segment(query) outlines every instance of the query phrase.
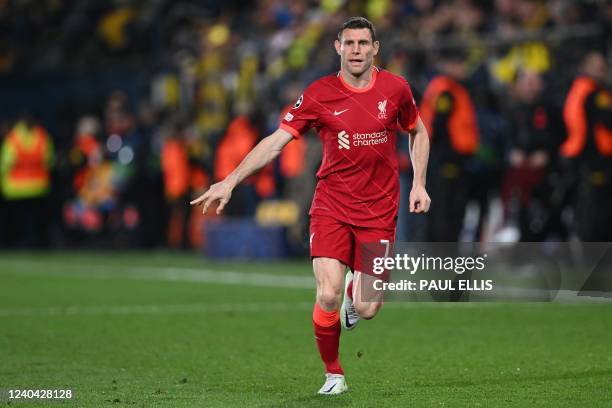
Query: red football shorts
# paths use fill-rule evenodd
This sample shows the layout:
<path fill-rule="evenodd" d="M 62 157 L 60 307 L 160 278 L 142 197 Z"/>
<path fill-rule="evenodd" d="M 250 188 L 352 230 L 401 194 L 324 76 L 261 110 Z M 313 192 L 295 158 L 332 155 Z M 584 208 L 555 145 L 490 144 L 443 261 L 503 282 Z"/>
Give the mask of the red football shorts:
<path fill-rule="evenodd" d="M 374 273 L 372 269 L 372 257 L 392 256 L 392 247 L 395 237 L 395 228 L 368 228 L 355 226 L 338 221 L 330 217 L 313 215 L 310 222 L 310 247 L 311 257 L 326 257 L 339 260 L 353 270 L 361 272 L 387 280 L 387 272 L 380 274 Z"/>

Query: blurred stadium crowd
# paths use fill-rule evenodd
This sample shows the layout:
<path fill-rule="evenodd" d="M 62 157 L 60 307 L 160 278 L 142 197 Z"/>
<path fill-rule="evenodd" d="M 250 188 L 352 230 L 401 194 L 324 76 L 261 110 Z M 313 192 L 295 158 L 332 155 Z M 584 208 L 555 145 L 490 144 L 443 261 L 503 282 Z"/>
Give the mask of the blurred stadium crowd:
<path fill-rule="evenodd" d="M 408 78 L 433 141 L 427 185 L 433 202 L 427 217 L 411 217 L 403 204 L 398 223 L 399 240 L 564 240 L 574 237 L 589 241 L 612 241 L 612 100 L 609 61 L 612 51 L 612 1 L 532 0 L 386 0 L 256 1 L 4 0 L 0 2 L 0 190 L 0 246 L 5 247 L 86 246 L 187 248 L 201 245 L 205 225 L 188 206 L 188 199 L 229 173 L 258 141 L 276 128 L 282 115 L 310 82 L 339 68 L 333 44 L 338 28 L 349 16 L 362 15 L 375 22 L 382 45 L 375 64 Z M 237 188 L 224 216 L 255 217 L 260 223 L 287 225 L 291 239 L 307 245 L 307 213 L 322 152 L 315 135 L 292 141 L 276 162 Z M 411 181 L 406 137 L 399 142 L 402 195 L 406 198 Z"/>

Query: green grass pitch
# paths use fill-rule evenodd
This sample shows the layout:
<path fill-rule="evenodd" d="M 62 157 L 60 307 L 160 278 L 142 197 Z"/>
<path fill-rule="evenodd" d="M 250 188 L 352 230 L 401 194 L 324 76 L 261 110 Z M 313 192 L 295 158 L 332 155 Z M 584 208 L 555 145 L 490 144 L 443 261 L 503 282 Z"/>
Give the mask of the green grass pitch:
<path fill-rule="evenodd" d="M 73 388 L 76 399 L 70 402 L 13 402 L 9 406 L 151 407 L 312 407 L 421 407 L 612 407 L 612 304 L 523 303 L 519 304 L 387 304 L 374 320 L 362 323 L 355 331 L 341 334 L 341 358 L 351 391 L 335 398 L 315 395 L 324 378 L 314 341 L 311 323 L 311 310 L 314 293 L 309 261 L 269 263 L 213 263 L 194 254 L 109 252 L 103 253 L 0 253 L 0 389 Z"/>

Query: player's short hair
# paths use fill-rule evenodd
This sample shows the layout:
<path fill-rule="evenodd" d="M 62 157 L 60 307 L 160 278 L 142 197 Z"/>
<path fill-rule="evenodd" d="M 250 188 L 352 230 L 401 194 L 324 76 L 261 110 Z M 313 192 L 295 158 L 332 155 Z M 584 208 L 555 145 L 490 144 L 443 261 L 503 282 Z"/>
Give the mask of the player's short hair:
<path fill-rule="evenodd" d="M 367 19 L 363 17 L 352 17 L 346 21 L 342 26 L 338 33 L 338 40 L 341 41 L 342 34 L 345 29 L 359 29 L 364 28 L 369 29 L 372 38 L 372 42 L 375 42 L 377 40 L 376 35 L 376 30 L 372 22 Z"/>

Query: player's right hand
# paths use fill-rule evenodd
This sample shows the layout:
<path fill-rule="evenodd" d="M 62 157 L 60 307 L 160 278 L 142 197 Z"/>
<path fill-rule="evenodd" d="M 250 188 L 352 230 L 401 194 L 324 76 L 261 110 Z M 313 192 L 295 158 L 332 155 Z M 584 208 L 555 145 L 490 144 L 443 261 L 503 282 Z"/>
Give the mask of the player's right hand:
<path fill-rule="evenodd" d="M 232 192 L 232 186 L 225 180 L 223 180 L 210 186 L 208 190 L 197 198 L 190 202 L 191 205 L 203 205 L 202 213 L 205 215 L 210 205 L 216 201 L 220 201 L 216 211 L 217 214 L 221 214 L 225 206 L 230 199 Z"/>

